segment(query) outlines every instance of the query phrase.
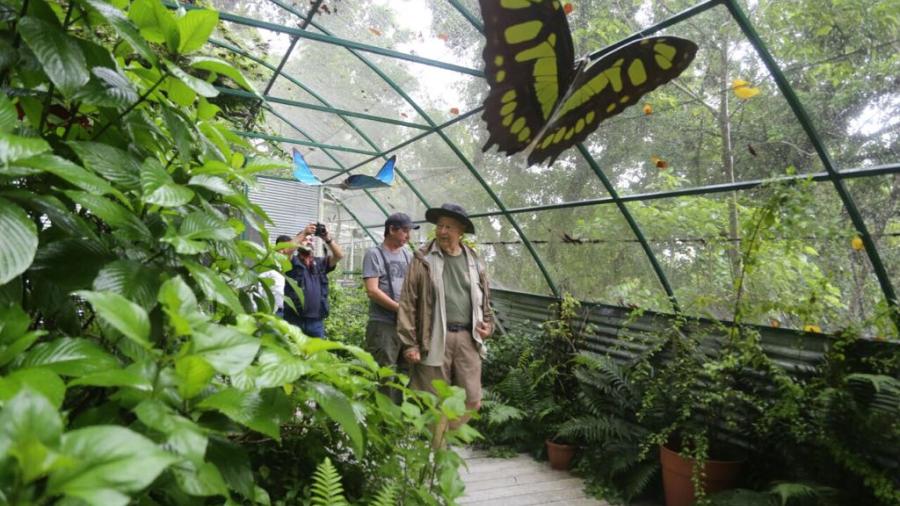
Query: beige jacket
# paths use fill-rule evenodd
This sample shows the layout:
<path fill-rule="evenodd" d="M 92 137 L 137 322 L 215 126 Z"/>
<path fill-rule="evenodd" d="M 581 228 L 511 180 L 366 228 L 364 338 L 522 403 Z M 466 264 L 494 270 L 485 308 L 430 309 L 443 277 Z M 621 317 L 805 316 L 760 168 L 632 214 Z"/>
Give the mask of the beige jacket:
<path fill-rule="evenodd" d="M 405 349 L 417 347 L 422 355 L 423 363 L 428 365 L 427 360 L 436 336 L 440 336 L 439 342 L 443 342 L 446 332 L 443 280 L 443 253 L 434 240 L 416 252 L 406 275 L 401 295 L 397 320 L 398 335 Z M 482 261 L 472 249 L 463 244 L 468 259 L 470 280 L 478 279 L 478 283 L 471 283 L 472 290 L 473 310 L 471 334 L 478 344 L 483 357 L 485 350 L 483 343 L 474 328 L 475 322 L 482 321 L 492 324 L 493 314 L 490 304 L 490 292 L 488 278 Z"/>

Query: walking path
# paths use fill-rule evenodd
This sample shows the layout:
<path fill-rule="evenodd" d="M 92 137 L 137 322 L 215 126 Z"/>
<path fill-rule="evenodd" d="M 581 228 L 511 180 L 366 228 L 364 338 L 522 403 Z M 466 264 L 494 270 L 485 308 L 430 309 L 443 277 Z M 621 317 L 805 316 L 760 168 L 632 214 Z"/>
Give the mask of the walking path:
<path fill-rule="evenodd" d="M 466 487 L 465 495 L 457 501 L 460 505 L 473 506 L 524 506 L 528 505 L 609 506 L 607 502 L 588 497 L 583 491 L 584 485 L 583 480 L 563 471 L 552 470 L 548 463 L 536 461 L 524 453 L 511 458 L 495 458 L 487 457 L 485 452 L 465 448 L 456 450 L 466 461 L 469 470 L 461 469 L 461 475 Z"/>

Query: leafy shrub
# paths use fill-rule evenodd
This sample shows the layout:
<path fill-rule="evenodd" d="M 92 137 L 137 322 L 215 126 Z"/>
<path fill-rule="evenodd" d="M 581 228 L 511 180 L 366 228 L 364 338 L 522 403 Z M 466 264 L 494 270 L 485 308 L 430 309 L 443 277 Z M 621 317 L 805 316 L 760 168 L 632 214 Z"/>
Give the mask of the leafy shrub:
<path fill-rule="evenodd" d="M 362 285 L 347 287 L 334 283 L 329 292 L 330 312 L 329 316 L 325 321 L 326 336 L 340 340 L 344 343 L 362 347 L 365 342 L 365 333 L 368 320 L 368 304 L 369 300 Z"/>
<path fill-rule="evenodd" d="M 63 502 L 70 504 L 195 504 L 203 502 L 286 503 L 315 496 L 314 469 L 328 457 L 349 501 L 384 501 L 389 489 L 405 504 L 432 504 L 450 501 L 461 493 L 456 454 L 431 451 L 429 428 L 442 414 L 454 417 L 464 412 L 463 393 L 457 389 L 443 389 L 439 398 L 404 390 L 406 401 L 397 407 L 376 390 L 391 375 L 355 345 L 310 338 L 270 314 L 271 301 L 257 273 L 283 267 L 270 248 L 240 238 L 247 226 L 258 230 L 266 245 L 265 214 L 243 193 L 257 172 L 285 165 L 259 158 L 217 113 L 215 84 L 253 88 L 229 62 L 199 53 L 219 19 L 214 11 L 199 9 L 169 11 L 159 0 L 108 3 L 98 0 L 49 3 L 44 0 L 10 0 L 0 5 L 4 30 L 0 34 L 0 339 L 0 502 L 12 504 Z M 454 437 L 471 438 L 465 429 Z M 288 475 L 282 469 L 304 470 Z"/>

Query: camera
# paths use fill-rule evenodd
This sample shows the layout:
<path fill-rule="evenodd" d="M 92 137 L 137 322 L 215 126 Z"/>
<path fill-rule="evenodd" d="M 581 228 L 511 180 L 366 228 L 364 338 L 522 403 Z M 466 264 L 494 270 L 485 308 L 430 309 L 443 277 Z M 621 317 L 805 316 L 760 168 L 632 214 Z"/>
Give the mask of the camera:
<path fill-rule="evenodd" d="M 325 237 L 327 233 L 326 227 L 324 224 L 320 223 L 316 223 L 315 231 L 314 234 L 316 237 L 325 238 Z"/>

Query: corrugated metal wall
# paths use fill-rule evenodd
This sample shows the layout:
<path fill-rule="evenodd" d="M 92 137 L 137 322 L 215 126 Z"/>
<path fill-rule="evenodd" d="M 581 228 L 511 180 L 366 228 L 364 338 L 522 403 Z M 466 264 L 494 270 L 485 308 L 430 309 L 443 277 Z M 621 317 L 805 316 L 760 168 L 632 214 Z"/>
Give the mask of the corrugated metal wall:
<path fill-rule="evenodd" d="M 585 346 L 588 350 L 626 360 L 633 357 L 647 349 L 647 341 L 671 325 L 673 316 L 646 311 L 639 317 L 629 317 L 630 309 L 582 302 L 577 329 L 584 329 Z M 805 333 L 793 330 L 763 327 L 754 327 L 760 334 L 763 346 L 769 357 L 788 370 L 798 374 L 808 372 L 820 363 L 832 337 L 826 335 Z M 492 301 L 497 317 L 503 329 L 510 332 L 521 326 L 532 329 L 540 329 L 540 323 L 553 317 L 549 308 L 557 299 L 550 297 L 498 289 L 492 289 Z M 722 327 L 711 320 L 690 319 L 684 328 L 685 332 L 697 333 L 713 341 L 722 334 Z M 888 346 L 897 348 L 895 344 L 861 341 L 856 348 L 861 351 L 867 347 Z"/>
<path fill-rule="evenodd" d="M 257 180 L 257 186 L 249 190 L 248 195 L 251 201 L 260 206 L 274 223 L 266 226 L 272 241 L 281 233 L 292 237 L 309 223 L 320 221 L 320 188 L 308 186 L 292 180 L 260 176 Z M 253 240 L 260 240 L 257 236 Z"/>

